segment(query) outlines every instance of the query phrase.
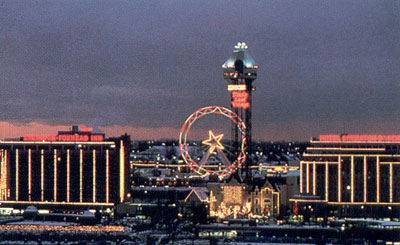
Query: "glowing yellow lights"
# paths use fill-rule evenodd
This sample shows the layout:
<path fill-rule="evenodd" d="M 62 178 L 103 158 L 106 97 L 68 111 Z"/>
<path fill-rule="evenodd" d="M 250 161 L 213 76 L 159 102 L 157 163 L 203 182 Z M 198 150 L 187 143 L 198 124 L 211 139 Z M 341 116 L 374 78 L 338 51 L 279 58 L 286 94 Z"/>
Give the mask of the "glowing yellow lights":
<path fill-rule="evenodd" d="M 223 150 L 224 148 L 224 146 L 220 142 L 224 135 L 222 134 L 215 136 L 213 132 L 210 129 L 209 132 L 209 139 L 202 141 L 203 144 L 206 145 L 210 146 L 209 150 L 209 154 L 210 153 L 214 152 L 215 149 L 219 149 Z"/>
<path fill-rule="evenodd" d="M 390 164 L 390 173 L 389 175 L 390 179 L 389 183 L 390 181 L 390 203 L 394 202 L 393 201 L 393 164 Z"/>
<path fill-rule="evenodd" d="M 44 151 L 42 148 L 41 153 L 41 201 L 44 201 Z"/>
<path fill-rule="evenodd" d="M 68 148 L 67 153 L 67 202 L 70 202 L 70 151 Z"/>
<path fill-rule="evenodd" d="M 106 203 L 110 202 L 109 201 L 109 151 L 107 148 L 106 153 Z"/>
<path fill-rule="evenodd" d="M 364 158 L 364 202 L 367 202 L 367 160 L 365 155 Z"/>
<path fill-rule="evenodd" d="M 57 199 L 57 151 L 58 150 L 54 149 L 54 155 L 53 159 L 54 165 L 54 190 L 53 192 L 54 196 L 53 198 L 56 203 Z"/>
<path fill-rule="evenodd" d="M 96 150 L 93 150 L 93 202 L 96 202 Z"/>
<path fill-rule="evenodd" d="M 379 160 L 379 156 L 377 156 L 376 163 L 376 199 L 378 203 L 380 200 L 380 171 Z"/>
<path fill-rule="evenodd" d="M 303 162 L 300 162 L 300 193 L 303 193 Z"/>
<path fill-rule="evenodd" d="M 325 173 L 326 171 L 325 176 L 325 200 L 328 201 L 329 199 L 328 200 L 329 196 L 329 191 L 328 193 L 329 187 L 329 166 L 328 162 L 326 162 L 325 167 Z"/>
<path fill-rule="evenodd" d="M 120 167 L 119 171 L 120 185 L 120 201 L 122 202 L 124 201 L 125 191 L 125 161 L 124 144 L 122 140 L 120 142 L 120 153 L 119 151 L 120 157 Z"/>
<path fill-rule="evenodd" d="M 310 193 L 310 188 L 309 190 L 310 184 L 310 180 L 309 167 L 309 163 L 307 163 L 306 166 L 306 170 L 307 174 L 306 172 L 307 180 L 306 185 L 307 193 Z"/>
<path fill-rule="evenodd" d="M 68 226 L 54 225 L 0 225 L 0 231 L 15 231 L 19 232 L 24 231 L 24 232 L 29 231 L 54 231 L 58 232 L 62 231 L 66 232 L 91 232 L 95 233 L 102 232 L 125 232 L 125 227 L 121 226 L 78 226 L 72 225 Z"/>
<path fill-rule="evenodd" d="M 316 164 L 314 161 L 313 166 L 313 195 L 316 195 Z"/>
<path fill-rule="evenodd" d="M 15 183 L 16 187 L 16 196 L 15 198 L 17 202 L 19 199 L 19 151 L 20 150 L 16 149 L 16 177 Z"/>
<path fill-rule="evenodd" d="M 80 181 L 79 179 L 80 183 L 80 202 L 83 202 L 83 151 L 84 150 L 80 149 L 80 176 L 79 175 Z"/>
<path fill-rule="evenodd" d="M 341 194 L 342 190 L 341 187 L 342 189 L 341 176 L 341 165 L 342 159 L 340 154 L 339 157 L 338 163 L 339 161 L 338 168 L 338 201 L 341 202 Z"/>
<path fill-rule="evenodd" d="M 227 87 L 227 91 L 246 91 L 247 89 L 247 85 L 245 84 L 229 84 Z"/>
<path fill-rule="evenodd" d="M 354 156 L 352 156 L 351 159 L 351 202 L 354 202 Z"/>
<path fill-rule="evenodd" d="M 2 150 L 0 151 L 1 157 L 1 166 L 0 185 L 0 200 L 7 200 L 8 194 L 9 190 L 8 192 L 7 170 L 8 166 L 7 165 L 7 150 Z"/>
<path fill-rule="evenodd" d="M 28 152 L 28 191 L 29 201 L 31 201 L 32 187 L 32 175 L 31 170 L 32 172 L 31 165 L 31 149 L 29 149 Z"/>

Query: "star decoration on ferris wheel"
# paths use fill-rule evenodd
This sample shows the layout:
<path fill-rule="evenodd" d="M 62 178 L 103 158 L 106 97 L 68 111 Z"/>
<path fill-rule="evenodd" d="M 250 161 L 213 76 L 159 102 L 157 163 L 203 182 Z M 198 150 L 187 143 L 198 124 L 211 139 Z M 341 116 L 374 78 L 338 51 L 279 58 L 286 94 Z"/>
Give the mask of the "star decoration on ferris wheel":
<path fill-rule="evenodd" d="M 223 150 L 224 148 L 220 141 L 221 141 L 224 135 L 222 134 L 215 136 L 213 132 L 210 129 L 209 131 L 209 139 L 202 141 L 203 144 L 206 145 L 210 146 L 209 151 L 209 153 L 213 153 L 215 149 L 219 150 L 217 149 Z"/>

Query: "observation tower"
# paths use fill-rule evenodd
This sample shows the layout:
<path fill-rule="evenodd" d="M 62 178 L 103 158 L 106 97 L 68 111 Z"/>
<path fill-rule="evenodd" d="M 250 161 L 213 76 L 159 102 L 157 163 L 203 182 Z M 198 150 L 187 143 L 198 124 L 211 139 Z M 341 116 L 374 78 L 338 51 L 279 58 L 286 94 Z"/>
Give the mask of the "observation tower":
<path fill-rule="evenodd" d="M 251 109 L 252 103 L 252 91 L 255 91 L 255 87 L 253 87 L 252 83 L 257 77 L 258 66 L 248 52 L 248 47 L 245 42 L 239 42 L 234 48 L 232 56 L 222 65 L 224 78 L 228 81 L 227 89 L 231 94 L 231 108 L 238 116 L 242 118 L 246 125 L 245 136 L 247 147 L 246 155 L 247 154 L 246 162 L 243 167 L 245 172 L 245 179 L 248 184 L 251 178 L 251 174 L 249 170 L 249 165 L 251 165 L 252 161 L 250 157 L 252 146 L 252 124 L 251 119 L 252 113 Z M 240 149 L 241 133 L 236 126 L 232 126 L 232 137 L 234 150 L 235 149 L 237 153 Z"/>

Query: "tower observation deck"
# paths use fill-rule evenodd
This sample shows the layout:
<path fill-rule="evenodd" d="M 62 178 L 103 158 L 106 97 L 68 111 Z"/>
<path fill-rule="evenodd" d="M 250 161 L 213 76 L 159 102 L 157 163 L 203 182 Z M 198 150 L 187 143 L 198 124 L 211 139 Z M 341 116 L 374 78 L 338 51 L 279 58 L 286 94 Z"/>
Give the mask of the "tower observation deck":
<path fill-rule="evenodd" d="M 239 42 L 234 48 L 232 56 L 222 65 L 224 78 L 228 81 L 227 89 L 231 94 L 231 108 L 238 116 L 242 118 L 246 125 L 246 136 L 247 150 L 246 154 L 249 156 L 251 154 L 252 146 L 252 124 L 251 120 L 252 112 L 251 108 L 252 104 L 252 93 L 255 89 L 252 84 L 252 83 L 257 77 L 258 66 L 248 52 L 248 47 L 245 42 Z M 237 127 L 232 127 L 232 134 L 233 146 L 236 151 L 239 149 L 239 145 L 240 136 Z M 250 157 L 247 157 L 245 166 L 243 166 L 245 173 L 246 182 L 249 182 L 251 178 L 249 167 L 252 163 Z"/>

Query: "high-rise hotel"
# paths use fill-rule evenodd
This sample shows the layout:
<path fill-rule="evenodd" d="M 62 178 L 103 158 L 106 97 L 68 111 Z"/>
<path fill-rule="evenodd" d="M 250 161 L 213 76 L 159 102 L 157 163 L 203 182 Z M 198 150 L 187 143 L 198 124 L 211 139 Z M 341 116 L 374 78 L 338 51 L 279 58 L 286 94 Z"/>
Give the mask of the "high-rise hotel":
<path fill-rule="evenodd" d="M 400 206 L 400 135 L 322 135 L 317 139 L 311 139 L 310 145 L 304 154 L 300 166 L 301 171 L 300 182 L 300 195 L 292 200 L 296 206 L 296 211 L 307 209 L 313 204 L 323 204 L 325 211 L 330 210 L 337 214 L 355 216 L 366 215 L 364 210 L 381 210 L 378 216 L 394 209 L 398 210 Z"/>
<path fill-rule="evenodd" d="M 126 135 L 116 138 L 105 139 L 104 134 L 92 132 L 91 128 L 83 128 L 79 130 L 77 126 L 73 126 L 71 131 L 61 131 L 56 135 L 25 135 L 19 139 L 0 141 L 0 200 L 1 206 L 20 204 L 53 204 L 75 204 L 79 205 L 88 204 L 99 205 L 123 202 L 128 189 L 130 137 Z"/>

